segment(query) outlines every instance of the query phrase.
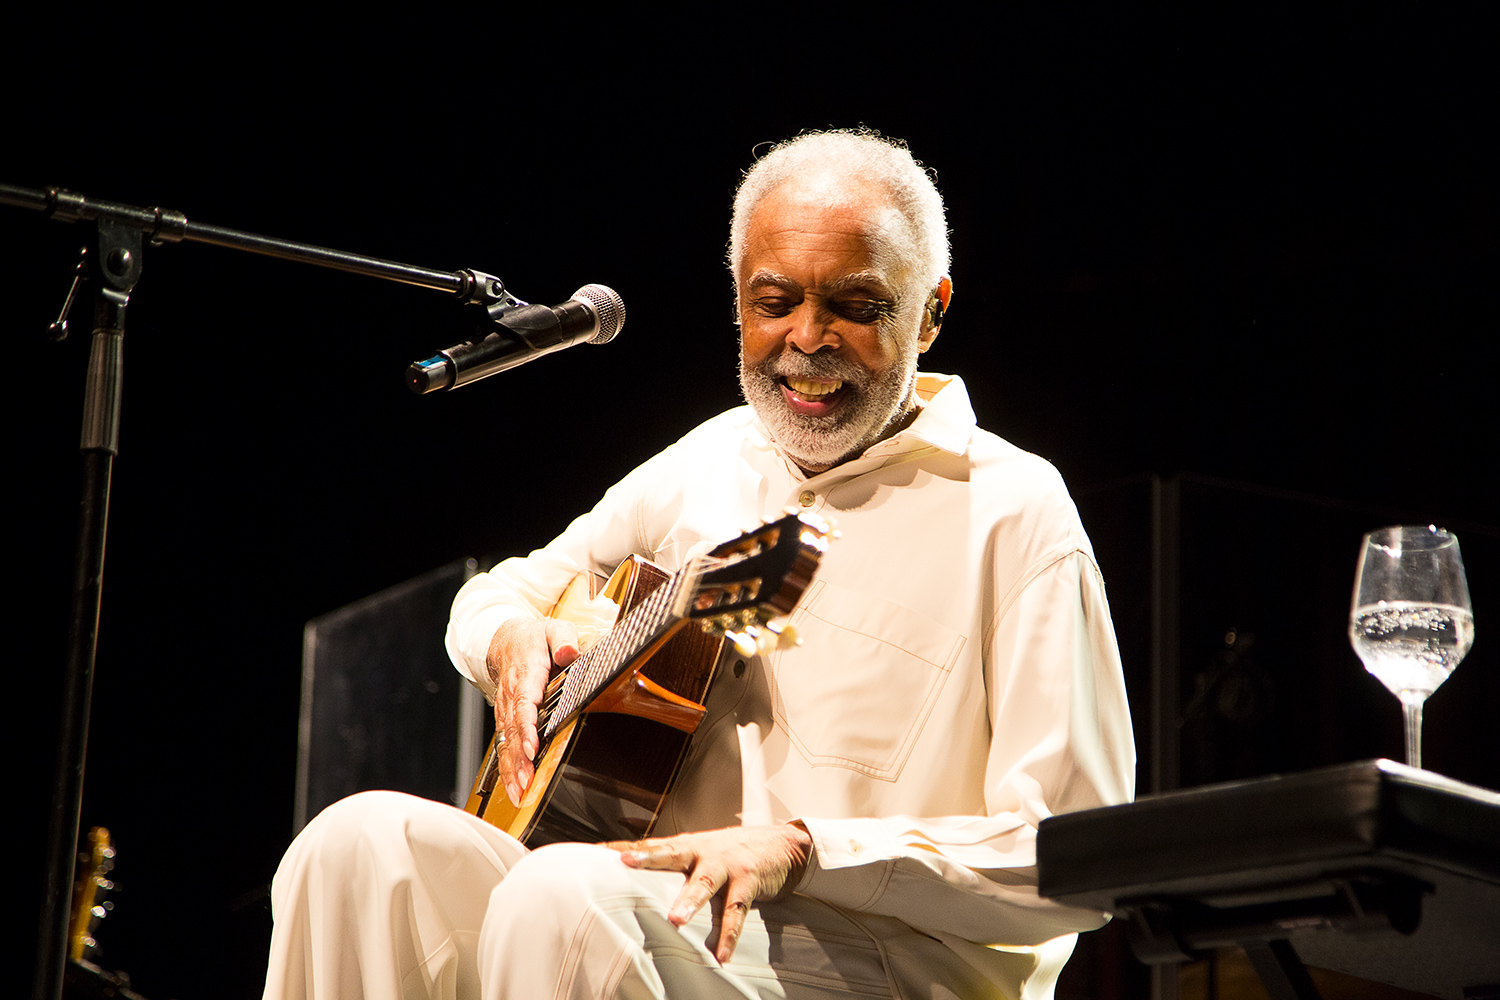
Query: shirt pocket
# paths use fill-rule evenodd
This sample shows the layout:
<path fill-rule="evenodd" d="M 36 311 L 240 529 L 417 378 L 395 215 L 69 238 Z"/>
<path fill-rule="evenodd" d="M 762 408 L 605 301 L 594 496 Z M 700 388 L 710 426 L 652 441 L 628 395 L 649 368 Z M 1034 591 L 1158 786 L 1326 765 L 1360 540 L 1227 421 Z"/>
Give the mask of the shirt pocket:
<path fill-rule="evenodd" d="M 961 633 L 897 604 L 824 581 L 815 581 L 789 619 L 802 638 L 799 647 L 767 656 L 773 679 L 773 712 L 795 747 L 812 765 L 848 768 L 880 779 L 895 780 L 916 742 L 967 639 Z"/>

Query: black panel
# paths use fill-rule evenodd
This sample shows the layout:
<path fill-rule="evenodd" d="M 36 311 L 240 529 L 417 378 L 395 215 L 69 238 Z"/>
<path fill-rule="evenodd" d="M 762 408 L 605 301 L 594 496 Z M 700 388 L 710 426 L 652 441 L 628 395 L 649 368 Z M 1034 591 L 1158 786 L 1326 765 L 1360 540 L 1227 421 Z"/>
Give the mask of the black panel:
<path fill-rule="evenodd" d="M 453 598 L 470 571 L 466 559 L 457 561 L 308 622 L 305 632 L 303 701 L 299 747 L 298 828 L 331 802 L 364 789 L 391 789 L 453 804 L 456 788 L 461 693 L 466 684 L 450 662 L 442 642 Z"/>

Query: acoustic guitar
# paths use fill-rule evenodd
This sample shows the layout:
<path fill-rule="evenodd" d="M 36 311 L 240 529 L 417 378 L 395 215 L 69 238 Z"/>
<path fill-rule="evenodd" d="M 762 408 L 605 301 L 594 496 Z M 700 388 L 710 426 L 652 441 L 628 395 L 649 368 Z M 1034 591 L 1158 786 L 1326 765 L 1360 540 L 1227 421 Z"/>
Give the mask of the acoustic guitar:
<path fill-rule="evenodd" d="M 499 781 L 499 738 L 491 742 L 465 808 L 532 847 L 560 841 L 594 842 L 648 837 L 692 736 L 706 713 L 704 703 L 726 640 L 744 656 L 796 640 L 783 621 L 810 582 L 827 545 L 830 530 L 816 515 L 788 515 L 721 545 L 671 575 L 637 556 L 622 564 L 602 587 L 594 574 L 580 574 L 558 602 L 553 618 L 570 602 L 593 599 L 601 593 L 620 607 L 623 616 L 570 666 L 557 672 L 549 683 L 538 711 L 539 744 L 533 781 L 515 807 Z"/>

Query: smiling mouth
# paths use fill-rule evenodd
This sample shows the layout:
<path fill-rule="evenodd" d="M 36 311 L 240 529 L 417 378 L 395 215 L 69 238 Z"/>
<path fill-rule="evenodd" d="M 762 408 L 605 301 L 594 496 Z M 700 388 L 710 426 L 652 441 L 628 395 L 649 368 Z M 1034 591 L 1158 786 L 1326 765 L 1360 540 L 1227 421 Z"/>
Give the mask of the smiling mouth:
<path fill-rule="evenodd" d="M 786 377 L 782 381 L 788 388 L 799 396 L 810 401 L 819 399 L 836 393 L 844 384 L 842 380 L 829 380 Z"/>
<path fill-rule="evenodd" d="M 845 383 L 841 380 L 813 379 L 785 375 L 777 380 L 782 390 L 783 396 L 789 407 L 795 412 L 807 415 L 821 415 L 833 409 L 844 396 Z"/>

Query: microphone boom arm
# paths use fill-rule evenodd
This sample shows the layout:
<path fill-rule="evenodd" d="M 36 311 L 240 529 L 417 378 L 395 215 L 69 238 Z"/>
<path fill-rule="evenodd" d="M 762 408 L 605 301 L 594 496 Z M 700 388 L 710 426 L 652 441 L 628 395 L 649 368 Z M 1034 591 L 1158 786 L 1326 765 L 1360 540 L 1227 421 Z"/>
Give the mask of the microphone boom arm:
<path fill-rule="evenodd" d="M 546 353 L 574 342 L 566 338 L 548 344 L 546 329 L 515 331 L 520 314 L 538 308 L 567 323 L 565 308 L 532 307 L 511 295 L 499 278 L 474 270 L 440 271 L 189 221 L 183 212 L 100 201 L 56 186 L 40 190 L 0 183 L 0 203 L 40 212 L 59 222 L 94 221 L 96 252 L 84 254 L 86 266 L 79 269 L 95 290 L 94 350 L 91 356 L 83 422 L 83 480 L 65 685 L 34 973 L 32 1000 L 59 1000 L 63 991 L 73 859 L 78 835 L 103 574 L 111 475 L 118 437 L 125 306 L 142 270 L 143 246 L 194 241 L 450 292 L 464 302 L 486 308 L 493 326 L 504 315 L 508 331 L 532 351 Z M 76 280 L 60 317 L 52 326 L 54 340 L 66 336 L 67 313 L 77 290 Z"/>
<path fill-rule="evenodd" d="M 513 305 L 523 304 L 508 294 L 499 278 L 474 270 L 442 271 L 190 221 L 183 212 L 155 207 L 148 208 L 92 199 L 77 192 L 58 187 L 35 189 L 0 183 L 0 203 L 42 212 L 57 222 L 108 221 L 139 229 L 152 246 L 188 241 L 204 243 L 453 293 L 463 301 L 485 305 L 508 300 Z"/>

